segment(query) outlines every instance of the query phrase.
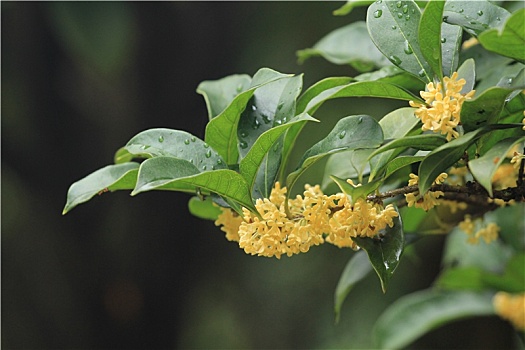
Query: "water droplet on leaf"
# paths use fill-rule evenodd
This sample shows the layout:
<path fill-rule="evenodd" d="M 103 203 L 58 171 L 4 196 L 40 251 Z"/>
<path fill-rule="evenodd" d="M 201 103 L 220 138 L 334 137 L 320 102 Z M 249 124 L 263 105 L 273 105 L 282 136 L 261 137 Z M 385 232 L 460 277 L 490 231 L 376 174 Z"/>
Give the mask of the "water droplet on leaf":
<path fill-rule="evenodd" d="M 388 57 L 390 61 L 394 63 L 396 65 L 398 65 L 402 63 L 402 60 L 398 57 L 394 55 L 392 55 Z"/>
<path fill-rule="evenodd" d="M 407 21 L 410 20 L 410 15 L 407 14 L 405 17 L 405 21 L 406 19 Z"/>
<path fill-rule="evenodd" d="M 240 134 L 240 136 L 244 138 L 248 135 L 246 131 L 241 131 Z"/>
<path fill-rule="evenodd" d="M 207 150 L 207 152 L 205 154 L 206 158 L 210 158 L 212 154 L 211 150 Z"/>
<path fill-rule="evenodd" d="M 253 130 L 254 129 L 258 129 L 260 126 L 260 122 L 256 119 L 255 119 L 252 125 Z"/>
<path fill-rule="evenodd" d="M 441 39 L 441 43 L 445 43 L 446 42 L 446 38 L 444 37 L 442 38 Z"/>
<path fill-rule="evenodd" d="M 361 115 L 358 119 L 358 124 L 362 123 L 363 122 L 363 118 Z"/>
<path fill-rule="evenodd" d="M 425 75 L 425 71 L 426 70 L 422 69 L 418 72 L 418 74 L 420 77 L 424 77 L 426 74 Z"/>
<path fill-rule="evenodd" d="M 478 16 L 482 16 L 483 15 L 483 11 L 480 10 L 477 12 Z"/>
<path fill-rule="evenodd" d="M 203 170 L 206 170 L 207 168 L 206 164 L 205 166 L 204 164 L 202 167 Z"/>
<path fill-rule="evenodd" d="M 373 15 L 375 18 L 380 18 L 382 15 L 382 10 L 378 9 L 380 10 L 376 10 Z"/>
<path fill-rule="evenodd" d="M 408 5 L 405 4 L 402 9 L 403 13 L 407 14 L 408 12 Z"/>
<path fill-rule="evenodd" d="M 341 140 L 342 139 L 346 136 L 346 130 L 345 132 L 344 130 L 340 132 L 338 136 Z"/>
<path fill-rule="evenodd" d="M 278 104 L 277 109 L 277 110 L 281 110 L 284 105 L 284 102 L 282 102 Z"/>
<path fill-rule="evenodd" d="M 397 17 L 401 19 L 403 17 L 403 13 L 402 12 L 398 12 L 400 13 L 397 13 Z"/>
<path fill-rule="evenodd" d="M 404 50 L 405 54 L 412 54 L 413 52 L 413 51 L 408 41 L 405 41 L 404 46 Z"/>
<path fill-rule="evenodd" d="M 185 139 L 184 142 L 187 146 L 188 145 L 190 144 L 190 140 L 189 139 Z"/>
<path fill-rule="evenodd" d="M 238 93 L 242 91 L 242 84 L 239 84 L 236 89 Z"/>
<path fill-rule="evenodd" d="M 271 122 L 271 118 L 270 118 L 266 115 L 262 115 L 262 118 L 265 124 L 267 124 Z"/>
<path fill-rule="evenodd" d="M 195 142 L 196 140 L 196 138 L 195 137 L 191 137 L 191 142 Z"/>
<path fill-rule="evenodd" d="M 397 8 L 401 8 L 402 4 L 402 2 L 401 1 L 397 1 L 396 4 Z"/>
<path fill-rule="evenodd" d="M 217 164 L 220 165 L 223 163 L 221 159 L 219 159 L 221 158 L 217 159 Z"/>
<path fill-rule="evenodd" d="M 397 27 L 396 25 L 392 25 L 392 27 L 390 27 L 394 30 L 398 28 Z"/>
<path fill-rule="evenodd" d="M 254 105 L 251 106 L 252 111 L 256 111 L 257 109 L 258 108 Z"/>
<path fill-rule="evenodd" d="M 204 143 L 203 146 L 205 148 L 209 148 L 209 145 L 206 143 Z"/>
<path fill-rule="evenodd" d="M 162 135 L 160 136 L 159 136 L 158 140 L 161 144 L 164 140 L 164 137 Z"/>
<path fill-rule="evenodd" d="M 248 145 L 246 141 L 241 141 L 239 144 L 240 148 L 245 149 L 249 146 Z"/>

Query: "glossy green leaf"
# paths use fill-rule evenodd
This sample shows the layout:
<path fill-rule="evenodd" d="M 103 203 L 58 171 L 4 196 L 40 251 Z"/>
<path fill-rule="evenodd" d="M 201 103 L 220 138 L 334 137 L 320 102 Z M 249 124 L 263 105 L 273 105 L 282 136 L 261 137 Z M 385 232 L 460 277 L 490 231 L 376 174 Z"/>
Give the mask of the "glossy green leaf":
<path fill-rule="evenodd" d="M 474 89 L 474 86 L 476 82 L 476 61 L 473 59 L 466 59 L 462 64 L 457 71 L 458 73 L 458 79 L 465 79 L 465 83 L 462 88 L 460 92 L 462 94 L 466 94 Z"/>
<path fill-rule="evenodd" d="M 239 204 L 255 212 L 248 185 L 241 175 L 232 170 L 224 169 L 199 173 L 199 170 L 192 164 L 186 160 L 169 157 L 157 157 L 146 160 L 142 163 L 139 170 L 136 186 L 132 193 L 132 195 L 152 190 L 170 190 L 194 193 L 198 190 L 217 194 L 223 197 Z"/>
<path fill-rule="evenodd" d="M 452 321 L 475 316 L 493 315 L 492 295 L 488 293 L 480 293 L 461 291 L 447 292 L 431 290 L 424 290 L 407 295 L 394 302 L 379 318 L 372 331 L 372 335 L 376 346 L 382 349 L 398 349 L 405 348 L 416 339 L 433 329 Z"/>
<path fill-rule="evenodd" d="M 370 155 L 370 157 L 374 157 L 384 152 L 398 148 L 411 148 L 428 151 L 433 150 L 440 146 L 445 144 L 446 140 L 443 136 L 436 134 L 422 134 L 420 135 L 406 136 L 399 139 L 392 140 L 379 148 Z"/>
<path fill-rule="evenodd" d="M 250 86 L 251 80 L 252 80 L 250 76 L 243 74 L 235 74 L 237 75 L 232 75 L 216 80 L 209 80 L 201 82 L 198 86 L 196 91 L 204 97 L 208 112 L 209 121 L 220 114 L 233 100 L 237 95 L 247 90 Z"/>
<path fill-rule="evenodd" d="M 353 78 L 347 77 L 330 77 L 321 80 L 311 86 L 301 95 L 297 101 L 296 112 L 301 113 L 305 111 L 306 107 L 311 100 L 322 92 L 329 89 L 339 86 L 346 85 L 353 81 Z"/>
<path fill-rule="evenodd" d="M 441 32 L 442 26 L 442 19 L 445 1 L 437 0 L 430 0 L 427 4 L 421 16 L 418 35 L 421 52 L 423 56 L 433 71 L 435 76 L 439 79 L 441 79 L 443 75 L 442 68 L 442 38 L 446 38 L 442 36 Z"/>
<path fill-rule="evenodd" d="M 469 169 L 476 181 L 484 187 L 491 197 L 493 192 L 492 183 L 492 179 L 497 169 L 501 164 L 510 150 L 517 144 L 525 141 L 525 137 L 515 137 L 502 140 L 496 144 L 482 156 L 481 156 L 468 162 Z M 523 133 L 525 136 L 525 131 Z"/>
<path fill-rule="evenodd" d="M 484 125 L 496 123 L 507 99 L 512 92 L 510 89 L 498 87 L 493 87 L 486 90 L 480 95 L 473 99 L 464 102 L 461 109 L 460 118 L 462 124 L 465 131 L 470 131 L 475 130 Z"/>
<path fill-rule="evenodd" d="M 347 0 L 347 2 L 342 6 L 333 12 L 333 14 L 337 16 L 341 16 L 349 14 L 353 9 L 354 8 L 360 6 L 365 6 L 370 4 L 373 3 L 373 0 Z"/>
<path fill-rule="evenodd" d="M 471 1 L 459 0 L 450 0 L 445 3 L 445 10 L 443 14 L 443 20 L 448 23 L 462 26 L 466 31 L 473 35 L 477 36 L 485 30 L 493 28 L 500 28 L 510 15 L 508 11 L 486 0 Z"/>
<path fill-rule="evenodd" d="M 389 282 L 397 267 L 404 249 L 404 236 L 403 227 L 400 216 L 393 218 L 394 223 L 393 227 L 386 227 L 384 230 L 384 236 L 380 238 L 357 237 L 353 239 L 359 247 L 367 252 L 370 261 L 380 280 L 383 293 L 385 293 Z"/>
<path fill-rule="evenodd" d="M 494 130 L 517 127 L 519 125 L 513 124 L 492 124 L 469 133 L 465 134 L 460 137 L 449 142 L 435 149 L 427 155 L 425 159 L 421 163 L 419 167 L 419 189 L 420 193 L 425 193 L 431 186 L 434 181 L 441 172 L 444 172 L 455 163 L 461 159 L 467 149 L 478 139 L 484 134 Z"/>
<path fill-rule="evenodd" d="M 397 171 L 407 166 L 415 163 L 420 162 L 426 157 L 422 156 L 398 156 L 387 163 L 385 170 L 385 174 L 383 177 L 384 180 Z"/>
<path fill-rule="evenodd" d="M 261 134 L 244 158 L 240 161 L 240 173 L 249 185 L 251 190 L 258 197 L 268 197 L 275 181 L 280 162 L 280 156 L 274 158 L 268 157 L 269 153 L 280 153 L 281 150 L 276 143 L 283 134 L 292 127 L 296 125 L 303 125 L 309 121 L 318 121 L 306 114 L 295 117 L 287 123 L 273 128 Z M 261 182 L 257 181 L 258 173 L 260 173 Z"/>
<path fill-rule="evenodd" d="M 295 116 L 295 109 L 296 99 L 300 92 L 302 87 L 302 75 L 299 76 L 285 77 L 277 81 L 269 83 L 255 91 L 254 95 L 250 101 L 246 110 L 242 113 L 239 121 L 237 134 L 239 142 L 239 154 L 241 159 L 246 156 L 261 134 L 275 126 L 283 124 L 288 120 Z"/>
<path fill-rule="evenodd" d="M 378 70 L 372 72 L 360 74 L 353 79 L 358 82 L 365 81 L 379 81 L 396 85 L 408 90 L 413 91 L 420 91 L 425 89 L 425 85 L 423 81 L 417 78 L 396 66 L 391 65 L 383 67 Z"/>
<path fill-rule="evenodd" d="M 456 25 L 451 25 L 446 23 L 442 23 L 441 32 L 441 40 L 442 62 L 442 70 L 444 76 L 451 76 L 457 69 L 459 62 L 459 55 L 463 32 L 461 27 Z"/>
<path fill-rule="evenodd" d="M 378 48 L 393 64 L 422 79 L 427 82 L 431 82 L 433 77 L 431 66 L 426 61 L 421 51 L 418 39 L 419 26 L 421 15 L 420 9 L 415 2 L 411 1 L 378 1 L 374 3 L 368 8 L 367 17 L 367 24 L 370 36 Z"/>
<path fill-rule="evenodd" d="M 237 95 L 226 108 L 216 117 L 209 121 L 206 127 L 205 138 L 206 143 L 216 150 L 228 165 L 236 164 L 239 156 L 237 133 L 238 125 L 241 114 L 247 107 L 248 103 L 253 96 L 256 90 L 272 82 L 277 81 L 285 77 L 289 77 L 291 75 L 282 74 L 267 68 L 261 68 L 254 76 L 249 89 Z"/>
<path fill-rule="evenodd" d="M 364 251 L 358 251 L 351 258 L 346 265 L 341 275 L 335 290 L 334 299 L 334 307 L 336 319 L 336 323 L 339 321 L 341 309 L 344 301 L 352 289 L 358 282 L 362 280 L 372 271 L 372 267 Z"/>
<path fill-rule="evenodd" d="M 123 164 L 109 165 L 100 169 L 72 184 L 68 191 L 66 204 L 61 214 L 65 214 L 79 204 L 86 202 L 101 192 L 129 189 L 130 190 L 134 188 L 136 181 L 139 164 L 134 162 L 128 162 Z"/>
<path fill-rule="evenodd" d="M 487 286 L 491 287 L 496 290 L 505 291 L 511 293 L 521 293 L 525 291 L 525 254 L 521 253 L 513 256 L 508 262 L 503 274 L 487 273 L 483 274 L 481 278 L 483 283 Z"/>
<path fill-rule="evenodd" d="M 506 21 L 502 30 L 497 29 L 493 29 L 485 31 L 479 35 L 479 41 L 487 50 L 495 52 L 501 55 L 515 59 L 525 64 L 525 9 L 521 9 L 512 14 Z"/>
<path fill-rule="evenodd" d="M 189 199 L 188 206 L 189 212 L 193 215 L 199 218 L 207 220 L 216 220 L 222 212 L 219 207 L 215 204 L 210 196 L 206 197 L 202 199 L 196 196 Z"/>
<path fill-rule="evenodd" d="M 183 159 L 193 164 L 201 171 L 207 171 L 226 168 L 225 162 L 219 154 L 206 143 L 186 131 L 159 128 L 157 129 L 150 129 L 142 132 L 133 137 L 126 145 L 125 149 L 130 153 L 137 156 L 150 157 L 168 156 Z"/>
<path fill-rule="evenodd" d="M 405 107 L 393 111 L 382 118 L 379 123 L 383 131 L 384 137 L 386 139 L 397 139 L 405 137 L 408 133 L 414 129 L 419 122 L 419 119 L 415 117 L 413 108 Z M 377 176 L 380 171 L 382 171 L 391 158 L 396 155 L 394 150 L 390 150 L 377 155 L 370 157 L 371 170 L 370 171 L 370 177 L 369 181 L 372 181 Z"/>
<path fill-rule="evenodd" d="M 296 170 L 287 177 L 287 185 L 289 192 L 300 175 L 308 168 L 316 162 L 326 156 L 341 151 L 356 149 L 373 148 L 378 146 L 383 141 L 383 134 L 381 128 L 377 122 L 369 116 L 363 115 L 358 116 L 352 116 L 346 117 L 338 121 L 336 125 L 328 135 L 305 152 Z"/>
<path fill-rule="evenodd" d="M 389 83 L 378 81 L 363 81 L 335 87 L 324 91 L 309 101 L 305 109 L 309 114 L 313 114 L 324 102 L 331 99 L 349 97 L 374 97 L 395 99 L 409 101 L 411 100 L 416 101 L 423 102 L 421 99 L 403 88 Z"/>
<path fill-rule="evenodd" d="M 310 57 L 321 56 L 330 62 L 336 64 L 349 64 L 360 72 L 366 72 L 378 67 L 382 67 L 391 64 L 386 58 L 375 46 L 368 33 L 365 21 L 358 21 L 337 29 L 333 31 L 321 39 L 311 48 L 298 51 L 297 54 L 300 64 Z"/>

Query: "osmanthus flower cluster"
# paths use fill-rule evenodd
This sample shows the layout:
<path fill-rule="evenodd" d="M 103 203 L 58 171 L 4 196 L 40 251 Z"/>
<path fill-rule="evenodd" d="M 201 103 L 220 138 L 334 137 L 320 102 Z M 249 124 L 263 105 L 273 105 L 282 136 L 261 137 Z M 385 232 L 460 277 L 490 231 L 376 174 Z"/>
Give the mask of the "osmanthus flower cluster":
<path fill-rule="evenodd" d="M 287 188 L 281 187 L 278 181 L 273 188 L 269 197 L 256 200 L 255 206 L 258 213 L 253 213 L 244 207 L 242 217 L 228 208 L 221 208 L 222 213 L 215 222 L 226 234 L 227 239 L 238 241 L 240 246 L 247 254 L 279 258 L 283 255 L 291 256 L 295 254 L 307 252 L 312 246 L 316 246 L 326 242 L 342 247 L 358 248 L 352 238 L 359 237 L 376 237 L 382 229 L 393 226 L 393 218 L 399 215 L 391 204 L 386 206 L 376 203 L 372 203 L 360 198 L 353 202 L 344 193 L 338 193 L 331 195 L 325 195 L 318 185 L 314 186 L 306 185 L 303 194 L 288 200 L 288 212 L 285 204 Z"/>
<path fill-rule="evenodd" d="M 513 294 L 501 291 L 494 295 L 493 300 L 493 305 L 496 313 L 502 318 L 509 321 L 516 329 L 521 331 L 525 331 L 525 293 Z"/>
<path fill-rule="evenodd" d="M 426 91 L 421 91 L 420 96 L 425 100 L 424 104 L 411 101 L 408 103 L 413 107 L 419 108 L 415 112 L 416 117 L 422 120 L 422 130 L 425 131 L 429 130 L 446 135 L 447 141 L 458 137 L 459 133 L 456 129 L 460 122 L 460 115 L 462 106 L 464 101 L 472 98 L 475 93 L 474 89 L 466 94 L 461 93 L 463 87 L 466 83 L 465 79 L 458 79 L 458 73 L 454 72 L 450 77 L 443 77 L 444 87 L 441 82 L 435 84 L 431 82 L 427 84 Z"/>

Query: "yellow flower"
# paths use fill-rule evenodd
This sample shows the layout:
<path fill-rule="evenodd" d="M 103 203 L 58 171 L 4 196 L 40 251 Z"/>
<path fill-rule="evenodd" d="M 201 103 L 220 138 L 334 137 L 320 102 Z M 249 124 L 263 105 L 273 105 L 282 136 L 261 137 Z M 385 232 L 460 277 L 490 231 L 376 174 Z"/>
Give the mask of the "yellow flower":
<path fill-rule="evenodd" d="M 238 242 L 239 240 L 238 230 L 240 225 L 243 221 L 242 217 L 232 210 L 228 208 L 221 207 L 222 214 L 220 214 L 215 222 L 215 225 L 218 226 L 222 225 L 221 230 L 225 232 L 227 240 L 234 241 Z"/>
<path fill-rule="evenodd" d="M 499 166 L 493 175 L 492 182 L 495 189 L 502 189 L 510 187 L 515 187 L 517 183 L 518 177 L 517 169 L 511 164 L 507 163 Z"/>
<path fill-rule="evenodd" d="M 521 162 L 525 159 L 525 155 L 519 152 L 514 152 L 513 156 L 510 162 L 514 167 L 515 169 L 519 169 Z"/>
<path fill-rule="evenodd" d="M 472 37 L 462 43 L 462 49 L 465 50 L 478 44 L 480 43 L 476 37 Z"/>
<path fill-rule="evenodd" d="M 469 236 L 467 242 L 471 244 L 478 244 L 481 237 L 484 241 L 488 244 L 497 239 L 499 234 L 500 229 L 498 225 L 494 223 L 490 223 L 485 227 L 475 231 L 477 225 L 471 219 L 470 215 L 466 215 L 463 221 L 458 224 L 459 228 L 463 231 Z M 479 218 L 475 221 L 481 221 Z"/>
<path fill-rule="evenodd" d="M 422 131 L 431 130 L 446 135 L 447 142 L 453 138 L 457 138 L 460 134 L 454 129 L 460 124 L 460 114 L 462 105 L 465 100 L 471 99 L 475 92 L 473 90 L 464 95 L 460 93 L 466 81 L 465 79 L 458 79 L 458 73 L 454 72 L 451 77 L 444 77 L 443 81 L 445 85 L 444 90 L 441 81 L 435 85 L 432 83 L 427 84 L 427 91 L 420 91 L 421 97 L 425 100 L 425 104 L 409 101 L 410 106 L 419 108 L 415 112 L 415 116 L 421 119 L 423 124 Z"/>
<path fill-rule="evenodd" d="M 525 293 L 517 294 L 512 294 L 501 291 L 494 295 L 493 300 L 493 305 L 496 313 L 502 318 L 509 321 L 517 330 L 525 331 Z"/>
<path fill-rule="evenodd" d="M 427 211 L 435 206 L 440 204 L 439 198 L 445 194 L 441 191 L 429 191 L 422 196 L 419 194 L 411 193 L 405 194 L 405 198 L 409 207 L 413 206 L 417 208 L 421 208 Z M 409 174 L 410 178 L 408 182 L 409 186 L 417 185 L 419 180 L 418 176 L 413 173 Z M 448 176 L 446 173 L 441 173 L 432 184 L 442 184 Z"/>

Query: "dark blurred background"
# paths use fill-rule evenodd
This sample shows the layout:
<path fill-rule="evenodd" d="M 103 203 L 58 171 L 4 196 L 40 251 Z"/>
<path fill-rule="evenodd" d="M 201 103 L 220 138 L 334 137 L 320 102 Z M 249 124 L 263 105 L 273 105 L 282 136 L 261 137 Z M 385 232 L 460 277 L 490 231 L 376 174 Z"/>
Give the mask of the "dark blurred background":
<path fill-rule="evenodd" d="M 339 276 L 353 252 L 327 245 L 313 248 L 309 253 L 279 260 L 248 256 L 211 223 L 194 218 L 187 212 L 187 195 L 170 192 L 149 192 L 132 198 L 124 192 L 103 195 L 77 208 L 64 217 L 61 213 L 69 184 L 112 162 L 114 152 L 140 131 L 158 126 L 185 130 L 202 138 L 207 117 L 204 99 L 194 91 L 200 82 L 238 73 L 253 74 L 263 66 L 285 73 L 305 73 L 305 87 L 327 76 L 357 74 L 348 67 L 331 65 L 321 59 L 311 59 L 299 67 L 294 51 L 311 46 L 330 31 L 364 16 L 364 9 L 355 10 L 350 17 L 333 17 L 332 12 L 344 2 L 1 2 L 2 67 L 2 349 L 193 348 L 371 348 L 370 329 L 378 315 L 401 294 L 429 286 L 438 271 L 443 238 L 431 238 L 408 251 L 386 295 L 381 294 L 378 280 L 372 275 L 354 289 L 344 305 L 340 324 L 334 325 L 333 294 Z M 413 345 L 420 348 L 467 347 L 501 347 L 501 334 L 510 337 L 510 328 L 493 317 L 470 323 L 457 323 L 434 332 Z M 324 122 L 302 140 L 298 153 L 317 141 L 342 117 L 363 112 L 379 118 L 397 104 L 380 104 L 362 99 L 330 102 L 315 115 Z M 309 174 L 311 183 L 319 182 L 319 168 Z"/>

